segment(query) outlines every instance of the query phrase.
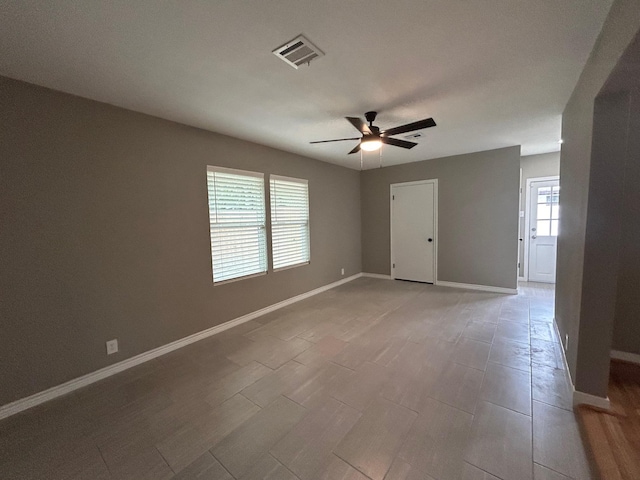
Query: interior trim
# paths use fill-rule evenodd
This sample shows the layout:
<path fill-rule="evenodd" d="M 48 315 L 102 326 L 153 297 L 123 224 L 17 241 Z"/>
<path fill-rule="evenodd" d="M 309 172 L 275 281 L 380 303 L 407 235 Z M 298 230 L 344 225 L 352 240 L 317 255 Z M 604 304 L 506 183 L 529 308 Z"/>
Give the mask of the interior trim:
<path fill-rule="evenodd" d="M 572 404 L 574 407 L 581 404 L 585 404 L 605 410 L 610 410 L 610 401 L 608 397 L 605 398 L 581 392 L 576 390 L 571 376 L 566 357 L 565 349 L 562 345 L 561 337 L 555 317 L 554 317 L 553 322 L 556 338 L 561 347 L 562 355 L 564 366 L 566 381 L 572 393 Z"/>
<path fill-rule="evenodd" d="M 137 355 L 90 373 L 5 405 L 0 406 L 0 420 L 54 399 L 148 361 L 203 339 L 209 337 L 266 314 L 336 287 L 361 277 L 362 273 L 354 275 L 290 298 L 234 319 Z"/>
<path fill-rule="evenodd" d="M 633 353 L 620 351 L 616 350 L 612 350 L 609 356 L 613 359 L 625 361 L 630 363 L 639 364 L 640 366 L 640 354 Z"/>
<path fill-rule="evenodd" d="M 589 405 L 604 410 L 610 410 L 611 408 L 610 401 L 608 397 L 604 398 L 575 390 L 573 392 L 573 406 L 581 405 Z"/>
<path fill-rule="evenodd" d="M 361 276 L 366 277 L 382 279 L 390 280 L 392 279 L 391 275 L 380 274 L 374 273 L 364 273 L 364 271 L 361 275 Z"/>
<path fill-rule="evenodd" d="M 531 197 L 530 193 L 531 189 L 531 184 L 536 182 L 553 181 L 557 180 L 559 182 L 560 178 L 558 174 L 554 176 L 531 177 L 526 179 L 526 187 L 524 192 L 525 198 L 525 208 L 524 210 L 525 214 L 524 221 L 525 223 L 523 239 L 524 237 L 523 269 L 523 276 L 525 281 L 529 281 L 529 251 L 530 245 L 529 245 L 531 222 L 530 214 L 531 204 Z M 557 258 L 556 260 L 556 269 L 557 267 Z"/>
<path fill-rule="evenodd" d="M 465 289 L 489 292 L 507 294 L 517 294 L 517 288 L 512 289 L 510 288 L 492 286 L 460 283 L 445 281 L 437 280 L 435 283 L 436 285 L 445 287 Z"/>
<path fill-rule="evenodd" d="M 438 187 L 438 178 L 426 179 L 414 181 L 395 183 L 389 185 L 389 209 L 390 214 L 389 218 L 390 234 L 390 266 L 391 274 L 389 278 L 403 280 L 395 276 L 395 261 L 393 255 L 394 251 L 393 244 L 393 223 L 394 201 L 394 187 L 403 187 L 428 184 L 432 184 L 434 189 L 433 194 L 433 221 L 434 225 L 433 238 L 434 242 L 433 247 L 433 273 L 434 285 L 438 277 L 438 247 L 439 243 L 438 232 L 438 228 L 439 224 L 438 215 L 439 208 L 438 207 L 439 198 Z"/>

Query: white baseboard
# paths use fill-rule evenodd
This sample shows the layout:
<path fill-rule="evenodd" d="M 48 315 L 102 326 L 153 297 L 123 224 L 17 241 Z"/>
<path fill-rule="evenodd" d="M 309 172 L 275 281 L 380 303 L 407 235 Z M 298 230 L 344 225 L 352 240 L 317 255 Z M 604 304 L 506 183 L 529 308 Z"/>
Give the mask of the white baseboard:
<path fill-rule="evenodd" d="M 526 278 L 523 276 L 519 276 L 518 279 L 518 281 L 526 281 Z"/>
<path fill-rule="evenodd" d="M 640 364 L 640 355 L 632 353 L 614 350 L 612 350 L 609 356 L 613 359 L 620 360 L 636 364 Z"/>
<path fill-rule="evenodd" d="M 601 409 L 608 410 L 610 409 L 610 401 L 608 397 L 605 398 L 581 392 L 576 390 L 571 376 L 566 357 L 565 349 L 562 341 L 556 320 L 554 317 L 553 322 L 556 338 L 561 347 L 563 362 L 564 363 L 565 377 L 568 385 L 572 393 L 572 404 L 574 407 L 581 404 L 587 404 Z"/>
<path fill-rule="evenodd" d="M 588 405 L 596 407 L 605 410 L 610 410 L 611 407 L 609 398 L 607 397 L 605 398 L 597 396 L 574 390 L 573 393 L 573 406 L 584 405 Z"/>
<path fill-rule="evenodd" d="M 336 287 L 360 277 L 364 275 L 360 273 L 285 300 L 226 322 L 132 357 L 40 392 L 5 405 L 0 406 L 0 420 L 51 400 L 148 361 L 203 339 L 214 335 L 261 316 Z"/>
<path fill-rule="evenodd" d="M 517 289 L 483 285 L 469 284 L 437 280 L 436 285 L 445 287 L 456 288 L 489 292 L 507 294 L 517 294 Z"/>
<path fill-rule="evenodd" d="M 367 273 L 363 272 L 361 275 L 363 276 L 361 277 L 366 277 L 382 279 L 390 280 L 393 278 L 389 275 L 380 274 L 372 273 Z"/>
<path fill-rule="evenodd" d="M 574 392 L 575 390 L 572 378 L 571 377 L 566 356 L 564 344 L 563 344 L 559 330 L 555 317 L 553 319 L 553 325 L 557 343 L 559 343 L 561 348 L 563 363 L 564 365 L 565 377 L 571 391 Z"/>

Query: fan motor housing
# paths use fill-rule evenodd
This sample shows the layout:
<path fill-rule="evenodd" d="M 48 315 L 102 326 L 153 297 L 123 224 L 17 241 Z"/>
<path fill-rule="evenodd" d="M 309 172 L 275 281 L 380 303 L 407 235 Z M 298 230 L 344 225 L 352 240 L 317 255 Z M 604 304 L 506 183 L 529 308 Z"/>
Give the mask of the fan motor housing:
<path fill-rule="evenodd" d="M 370 124 L 374 122 L 372 121 L 375 121 L 377 114 L 378 113 L 374 111 L 370 111 L 365 113 L 365 118 Z"/>

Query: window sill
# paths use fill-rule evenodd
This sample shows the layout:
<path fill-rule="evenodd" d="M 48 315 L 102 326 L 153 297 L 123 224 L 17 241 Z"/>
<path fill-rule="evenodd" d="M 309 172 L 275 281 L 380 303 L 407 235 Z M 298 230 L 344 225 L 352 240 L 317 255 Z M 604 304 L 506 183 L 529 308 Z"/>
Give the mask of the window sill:
<path fill-rule="evenodd" d="M 307 262 L 296 263 L 298 264 L 289 265 L 275 269 L 273 269 L 273 273 L 278 272 L 306 265 L 310 265 L 310 261 L 305 261 Z"/>
<path fill-rule="evenodd" d="M 263 276 L 267 274 L 266 270 L 265 272 L 260 272 L 255 274 L 247 275 L 240 277 L 235 278 L 216 282 L 214 281 L 213 283 L 214 287 L 231 283 L 251 278 Z"/>

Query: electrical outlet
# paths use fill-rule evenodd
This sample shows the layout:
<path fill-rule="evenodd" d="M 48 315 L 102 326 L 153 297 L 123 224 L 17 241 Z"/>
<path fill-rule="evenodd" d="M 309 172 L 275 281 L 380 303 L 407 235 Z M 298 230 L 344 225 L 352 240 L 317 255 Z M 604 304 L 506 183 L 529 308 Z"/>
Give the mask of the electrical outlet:
<path fill-rule="evenodd" d="M 107 341 L 106 344 L 107 355 L 110 355 L 118 352 L 118 340 L 116 339 L 112 339 L 114 340 Z"/>
<path fill-rule="evenodd" d="M 343 267 L 341 270 L 341 275 L 344 275 L 345 274 L 345 270 Z"/>

